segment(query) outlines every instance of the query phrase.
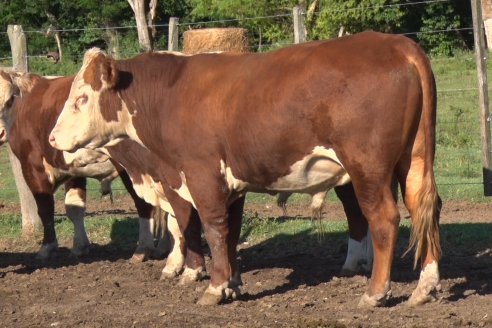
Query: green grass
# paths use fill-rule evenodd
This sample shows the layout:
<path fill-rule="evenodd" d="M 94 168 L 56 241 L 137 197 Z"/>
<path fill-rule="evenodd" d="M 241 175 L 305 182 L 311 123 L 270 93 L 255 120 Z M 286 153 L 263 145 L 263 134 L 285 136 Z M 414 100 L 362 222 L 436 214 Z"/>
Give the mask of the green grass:
<path fill-rule="evenodd" d="M 316 249 L 318 244 L 334 246 L 346 242 L 348 228 L 346 220 L 334 221 L 323 221 L 321 228 L 318 222 L 312 222 L 308 219 L 295 218 L 273 219 L 264 218 L 252 213 L 247 212 L 244 217 L 240 242 L 247 242 L 252 245 L 266 242 L 270 244 L 280 245 L 292 249 L 297 242 L 300 247 L 312 246 Z M 134 250 L 138 237 L 138 221 L 133 218 L 109 217 L 90 217 L 86 219 L 86 228 L 91 242 L 101 245 L 106 245 L 110 244 L 118 249 L 130 252 Z M 492 243 L 492 223 L 454 223 L 441 225 L 441 243 L 444 249 L 464 249 L 464 253 L 468 254 L 467 249 L 471 250 L 487 249 Z M 19 238 L 21 234 L 21 220 L 19 215 L 0 215 L 0 240 L 13 242 L 20 245 Z M 57 217 L 55 221 L 55 227 L 57 235 L 59 241 L 64 242 L 70 245 L 73 237 L 73 226 L 67 218 Z M 401 220 L 399 236 L 401 250 L 406 248 L 410 232 L 410 220 Z M 39 231 L 34 240 L 30 240 L 30 244 L 42 239 Z"/>

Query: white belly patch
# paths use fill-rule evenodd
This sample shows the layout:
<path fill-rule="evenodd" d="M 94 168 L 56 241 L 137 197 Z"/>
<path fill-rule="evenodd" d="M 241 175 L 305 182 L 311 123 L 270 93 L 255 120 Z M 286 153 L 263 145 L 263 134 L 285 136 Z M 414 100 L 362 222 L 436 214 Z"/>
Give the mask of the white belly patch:
<path fill-rule="evenodd" d="M 266 188 L 269 190 L 284 191 L 307 192 L 312 192 L 318 190 L 326 190 L 330 188 L 348 183 L 350 178 L 338 158 L 334 150 L 320 146 L 316 146 L 311 153 L 299 161 L 293 164 L 288 175 L 282 177 Z"/>
<path fill-rule="evenodd" d="M 157 183 L 153 180 L 151 176 L 145 174 L 140 176 L 142 183 L 135 183 L 131 176 L 132 181 L 134 189 L 138 196 L 143 199 L 148 203 L 154 206 L 159 206 L 163 210 L 174 215 L 174 212 L 166 197 L 165 197 L 163 189 L 161 183 Z"/>

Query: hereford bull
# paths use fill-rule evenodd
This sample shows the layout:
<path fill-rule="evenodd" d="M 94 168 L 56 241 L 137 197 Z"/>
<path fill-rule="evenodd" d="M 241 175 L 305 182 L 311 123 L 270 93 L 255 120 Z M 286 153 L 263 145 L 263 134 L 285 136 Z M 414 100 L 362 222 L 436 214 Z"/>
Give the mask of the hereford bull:
<path fill-rule="evenodd" d="M 172 235 L 173 246 L 162 272 L 162 278 L 178 276 L 182 272 L 185 262 L 185 244 L 173 215 L 173 211 L 165 197 L 159 183 L 158 171 L 155 164 L 158 160 L 145 148 L 130 139 L 121 143 L 107 148 L 106 153 L 126 170 L 120 169 L 123 181 L 135 200 L 140 216 L 144 216 L 148 209 L 146 203 L 160 207 L 172 216 L 168 219 L 168 228 Z M 13 74 L 13 79 L 8 80 L 7 73 L 3 73 L 4 80 L 0 89 L 6 104 L 0 112 L 0 132 L 3 137 L 2 142 L 6 142 L 6 127 L 17 121 L 16 117 L 22 118 L 22 111 L 29 113 L 32 120 L 25 121 L 21 131 L 14 128 L 11 134 L 14 139 L 19 132 L 21 140 L 29 140 L 30 136 L 27 130 L 34 129 L 38 119 L 39 103 L 32 101 L 33 97 L 43 101 L 42 110 L 57 113 L 61 111 L 61 105 L 68 96 L 69 87 L 74 78 L 46 79 L 33 74 Z M 336 194 L 342 202 L 348 219 L 350 237 L 348 244 L 347 256 L 340 272 L 344 275 L 352 275 L 356 273 L 369 271 L 372 263 L 372 249 L 367 234 L 367 222 L 360 211 L 351 185 L 335 187 Z M 118 175 L 106 156 L 99 152 L 80 150 L 75 153 L 64 152 L 63 156 L 69 171 L 69 175 L 102 178 L 108 173 L 112 179 Z M 189 228 L 198 240 L 198 244 L 192 244 L 188 263 L 183 274 L 182 282 L 199 279 L 203 275 L 204 265 L 203 255 L 200 250 L 199 227 Z M 74 247 L 72 251 L 76 254 L 81 254 L 81 247 L 87 247 L 88 241 L 83 224 L 83 211 L 80 217 L 75 217 L 74 207 L 70 205 L 71 199 L 67 196 L 66 203 L 68 217 L 74 221 L 75 229 Z M 150 236 L 151 224 L 143 217 L 140 221 L 140 236 L 139 247 L 132 258 L 134 262 L 144 260 L 152 250 L 152 240 Z M 20 112 L 15 112 L 11 109 L 14 97 L 10 102 L 8 95 L 15 96 L 14 88 L 23 88 L 23 98 Z M 313 209 L 319 213 L 326 190 L 313 198 Z M 40 256 L 45 257 L 56 246 L 56 242 L 43 247 Z M 67 195 L 71 195 L 75 193 L 67 185 Z M 35 162 L 27 164 L 23 160 L 24 166 L 36 166 Z M 66 174 L 57 178 L 57 183 L 63 178 L 69 178 Z M 105 164 L 93 164 L 98 161 Z M 53 101 L 56 96 L 60 101 Z M 133 183 L 128 180 L 128 175 Z M 134 189 L 139 198 L 134 194 Z M 49 95 L 49 99 L 43 99 Z M 24 173 L 28 168 L 24 167 Z M 15 149 L 19 148 L 12 144 Z"/>
<path fill-rule="evenodd" d="M 49 142 L 58 149 L 72 151 L 81 147 L 92 148 L 111 145 L 128 138 L 149 149 L 158 159 L 165 189 L 192 203 L 198 211 L 213 258 L 210 284 L 200 300 L 200 304 L 215 304 L 232 295 L 240 280 L 236 257 L 236 248 L 245 193 L 249 191 L 272 192 L 284 191 L 316 193 L 351 181 L 361 209 L 369 224 L 374 252 L 372 276 L 368 289 L 359 302 L 359 306 L 378 306 L 384 304 L 391 294 L 390 274 L 400 217 L 391 189 L 392 179 L 397 179 L 412 220 L 411 247 L 415 247 L 415 265 L 420 259 L 421 269 L 419 283 L 409 299 L 409 304 L 420 304 L 430 300 L 439 283 L 438 260 L 440 256 L 439 225 L 440 204 L 433 172 L 435 145 L 436 95 L 434 78 L 428 58 L 418 45 L 406 37 L 367 32 L 330 41 L 311 42 L 261 54 L 206 54 L 186 57 L 169 54 L 143 54 L 127 60 L 108 59 L 98 48 L 86 52 L 82 67 L 75 78 L 63 110 L 49 138 Z M 170 196 L 171 206 L 178 199 Z"/>
<path fill-rule="evenodd" d="M 154 208 L 146 203 L 136 195 L 128 176 L 121 166 L 113 164 L 108 156 L 96 151 L 82 149 L 74 153 L 61 152 L 52 148 L 46 140 L 67 96 L 72 79 L 63 78 L 55 79 L 46 79 L 36 75 L 0 71 L 0 145 L 8 141 L 13 152 L 20 162 L 23 175 L 30 190 L 33 194 L 44 229 L 44 238 L 38 257 L 45 260 L 57 246 L 57 242 L 54 227 L 54 192 L 60 185 L 65 184 L 65 206 L 67 215 L 74 225 L 74 236 L 72 253 L 79 256 L 88 252 L 89 242 L 83 223 L 86 200 L 86 176 L 100 180 L 105 193 L 109 191 L 111 181 L 120 176 L 126 188 L 134 200 L 140 218 L 139 244 L 132 259 L 136 261 L 143 261 L 154 248 L 151 215 Z"/>

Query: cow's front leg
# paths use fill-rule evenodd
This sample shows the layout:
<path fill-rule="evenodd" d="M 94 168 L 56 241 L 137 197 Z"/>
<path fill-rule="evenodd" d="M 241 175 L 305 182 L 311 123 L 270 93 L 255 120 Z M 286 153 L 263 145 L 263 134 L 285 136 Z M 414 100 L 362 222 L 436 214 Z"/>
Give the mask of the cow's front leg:
<path fill-rule="evenodd" d="M 175 216 L 169 214 L 167 218 L 167 225 L 172 241 L 171 240 L 172 245 L 171 252 L 168 254 L 165 267 L 162 271 L 161 278 L 162 279 L 172 278 L 177 276 L 183 271 L 185 260 L 185 251 L 186 243 L 177 223 Z"/>
<path fill-rule="evenodd" d="M 169 214 L 168 223 L 168 227 L 173 239 L 173 248 L 167 259 L 166 264 L 160 279 L 164 279 L 177 276 L 182 272 L 182 277 L 179 284 L 187 284 L 193 281 L 201 280 L 205 273 L 205 263 L 204 256 L 201 244 L 201 226 L 197 211 L 194 209 L 192 204 L 179 196 L 175 191 L 164 185 L 164 190 L 166 197 L 174 210 L 174 217 Z M 183 272 L 183 266 L 186 262 L 186 265 Z"/>
<path fill-rule="evenodd" d="M 229 229 L 227 212 L 222 215 L 210 216 L 202 219 L 204 227 L 205 236 L 211 251 L 212 258 L 211 281 L 204 294 L 198 302 L 201 305 L 215 305 L 233 296 L 234 290 L 230 288 L 231 270 L 231 265 L 229 259 L 230 254 L 229 252 L 228 239 Z"/>
<path fill-rule="evenodd" d="M 85 229 L 84 222 L 86 203 L 86 178 L 74 178 L 65 184 L 65 188 L 66 192 L 65 197 L 65 204 L 66 214 L 73 224 L 74 226 L 74 231 L 73 246 L 71 252 L 76 256 L 88 255 L 90 243 Z"/>

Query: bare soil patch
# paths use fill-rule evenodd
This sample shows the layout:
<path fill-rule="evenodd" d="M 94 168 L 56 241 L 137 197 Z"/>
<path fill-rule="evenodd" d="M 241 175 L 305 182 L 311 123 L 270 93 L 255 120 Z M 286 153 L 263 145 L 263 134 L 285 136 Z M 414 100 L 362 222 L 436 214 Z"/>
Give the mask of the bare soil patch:
<path fill-rule="evenodd" d="M 281 236 L 253 245 L 245 243 L 240 244 L 240 256 L 244 286 L 240 298 L 233 302 L 214 307 L 200 307 L 195 303 L 209 283 L 209 279 L 186 286 L 178 286 L 178 279 L 158 280 L 165 260 L 153 260 L 137 265 L 128 262 L 132 250 L 123 250 L 112 245 L 93 245 L 90 255 L 79 259 L 72 257 L 66 247 L 71 241 L 64 241 L 61 248 L 49 263 L 42 265 L 33 259 L 38 246 L 33 242 L 19 241 L 0 244 L 0 327 L 266 327 L 492 327 L 492 245 L 485 245 L 479 241 L 467 243 L 451 240 L 443 240 L 444 255 L 441 264 L 442 289 L 437 301 L 420 307 L 410 308 L 404 303 L 416 286 L 419 271 L 412 271 L 412 257 L 400 258 L 409 240 L 403 233 L 396 253 L 392 273 L 393 296 L 387 307 L 370 310 L 357 309 L 357 303 L 367 287 L 368 276 L 337 277 L 346 253 L 346 234 L 329 234 L 321 241 L 301 235 L 289 240 Z M 442 214 L 443 231 L 462 223 L 492 231 L 492 203 L 472 204 L 464 202 L 446 202 Z M 112 215 L 133 215 L 134 211 L 128 199 L 120 199 L 112 206 L 92 202 L 88 209 L 89 215 L 102 216 L 111 211 Z M 261 216 L 278 217 L 283 213 L 273 205 L 247 204 L 247 211 L 256 212 Z M 344 217 L 341 207 L 331 203 L 325 209 L 325 219 L 338 220 Z M 309 214 L 308 205 L 289 205 L 289 216 L 305 216 Z M 1 212 L 17 210 L 5 204 Z"/>

